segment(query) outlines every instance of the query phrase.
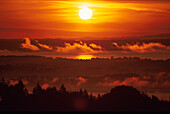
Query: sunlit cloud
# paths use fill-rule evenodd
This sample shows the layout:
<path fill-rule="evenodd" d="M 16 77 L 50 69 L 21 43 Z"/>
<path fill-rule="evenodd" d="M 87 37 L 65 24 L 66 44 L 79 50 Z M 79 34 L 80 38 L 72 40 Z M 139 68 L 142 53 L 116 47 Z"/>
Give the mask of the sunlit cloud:
<path fill-rule="evenodd" d="M 50 82 L 53 83 L 54 83 L 60 79 L 56 77 Z"/>
<path fill-rule="evenodd" d="M 101 50 L 95 50 L 90 47 L 85 43 L 79 42 L 81 43 L 75 43 L 72 45 L 69 43 L 65 43 L 65 47 L 57 47 L 59 46 L 55 47 L 58 49 L 55 51 L 62 53 L 66 53 L 81 54 L 92 54 L 97 53 L 103 51 Z"/>
<path fill-rule="evenodd" d="M 101 51 L 102 47 L 99 45 L 97 45 L 93 43 L 91 43 L 90 46 L 95 49 L 100 49 Z"/>
<path fill-rule="evenodd" d="M 157 87 L 162 88 L 166 88 L 164 87 L 170 88 L 170 73 L 160 72 L 159 73 L 155 75 L 155 77 L 151 80 L 153 80 L 153 84 L 150 86 L 153 88 Z"/>
<path fill-rule="evenodd" d="M 17 80 L 9 80 L 9 85 L 12 85 L 13 86 L 19 83 L 19 81 Z M 26 85 L 29 83 L 27 80 L 23 79 L 21 80 L 25 86 Z"/>
<path fill-rule="evenodd" d="M 15 86 L 14 85 L 18 84 L 19 81 L 17 80 L 9 80 L 9 85 Z"/>
<path fill-rule="evenodd" d="M 39 46 L 45 49 L 49 50 L 53 50 L 53 48 L 45 44 L 42 44 L 37 41 L 39 40 L 35 40 Z"/>
<path fill-rule="evenodd" d="M 97 45 L 93 43 L 89 44 L 89 47 L 85 42 L 84 44 L 81 40 L 79 43 L 73 43 L 73 45 L 72 45 L 69 43 L 64 43 L 65 46 L 64 47 L 56 46 L 54 44 L 54 48 L 51 46 L 44 44 L 38 42 L 38 40 L 35 40 L 36 44 L 40 47 L 47 50 L 52 51 L 54 51 L 60 53 L 68 53 L 75 54 L 79 55 L 82 54 L 84 55 L 97 53 L 102 52 L 102 48 L 103 49 L 100 45 Z M 39 50 L 43 51 L 40 49 L 35 45 L 31 44 L 31 40 L 28 38 L 23 38 L 25 39 L 25 43 L 23 43 L 21 44 L 21 48 L 30 49 L 28 50 L 37 51 L 41 51 Z"/>
<path fill-rule="evenodd" d="M 24 38 L 25 41 L 26 42 L 21 44 L 21 48 L 29 49 L 30 50 L 35 51 L 39 51 L 40 49 L 36 46 L 32 44 L 31 45 L 31 40 L 28 38 Z"/>
<path fill-rule="evenodd" d="M 87 82 L 87 79 L 86 79 L 82 77 L 77 77 L 78 83 L 77 84 L 78 86 Z"/>
<path fill-rule="evenodd" d="M 2 50 L 0 50 L 0 53 L 9 53 L 10 51 L 6 49 Z"/>
<path fill-rule="evenodd" d="M 98 82 L 98 84 L 96 85 L 101 86 L 112 86 L 112 87 L 120 85 L 124 85 L 139 86 L 144 86 L 149 83 L 147 82 L 149 81 L 142 80 L 141 81 L 139 77 L 131 77 L 129 78 L 124 79 L 126 80 L 120 81 L 121 80 L 110 81 L 106 79 L 105 78 L 104 82 Z"/>
<path fill-rule="evenodd" d="M 24 85 L 28 85 L 29 82 L 27 80 L 23 79 L 22 80 L 22 81 Z"/>
<path fill-rule="evenodd" d="M 131 76 L 133 77 L 128 77 L 124 79 L 115 79 L 112 77 L 106 77 L 103 79 L 97 82 L 96 86 L 99 87 L 113 87 L 121 85 L 125 85 L 132 86 L 139 88 L 142 90 L 144 90 L 148 92 L 161 92 L 165 93 L 170 92 L 169 87 L 170 89 L 170 73 L 162 72 L 158 72 L 160 73 L 157 73 L 153 75 L 141 76 L 137 77 Z"/>
<path fill-rule="evenodd" d="M 42 88 L 42 89 L 46 90 L 49 86 L 49 84 L 47 83 L 43 85 Z"/>
<path fill-rule="evenodd" d="M 154 52 L 166 50 L 170 50 L 170 46 L 166 46 L 160 43 L 152 43 L 152 42 L 147 44 L 145 43 L 144 43 L 140 45 L 139 43 L 133 44 L 135 45 L 131 44 L 128 44 L 120 46 L 116 43 L 115 42 L 111 43 L 117 47 L 117 48 L 125 50 L 128 50 L 140 53 L 150 52 Z"/>

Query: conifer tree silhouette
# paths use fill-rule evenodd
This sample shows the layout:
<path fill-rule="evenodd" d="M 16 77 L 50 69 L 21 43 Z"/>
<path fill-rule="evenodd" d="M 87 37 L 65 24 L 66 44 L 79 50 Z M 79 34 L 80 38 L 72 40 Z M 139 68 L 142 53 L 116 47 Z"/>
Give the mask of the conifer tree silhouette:
<path fill-rule="evenodd" d="M 36 95 L 42 95 L 43 91 L 42 88 L 38 82 L 37 85 L 33 90 L 33 94 Z"/>
<path fill-rule="evenodd" d="M 60 92 L 62 93 L 66 93 L 66 89 L 63 83 L 60 88 Z"/>

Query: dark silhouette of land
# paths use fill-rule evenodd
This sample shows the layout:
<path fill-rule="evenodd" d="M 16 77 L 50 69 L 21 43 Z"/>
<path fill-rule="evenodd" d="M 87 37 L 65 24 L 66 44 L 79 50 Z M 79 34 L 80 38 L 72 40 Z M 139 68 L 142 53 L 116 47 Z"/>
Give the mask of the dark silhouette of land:
<path fill-rule="evenodd" d="M 99 93 L 104 93 L 109 92 L 111 88 L 123 84 L 111 85 L 115 82 L 123 83 L 129 83 L 124 85 L 128 85 L 136 88 L 147 93 L 156 95 L 158 98 L 163 99 L 169 100 L 170 86 L 170 59 L 162 60 L 142 59 L 138 57 L 125 57 L 113 58 L 115 57 L 107 58 L 93 58 L 90 60 L 68 59 L 64 58 L 55 58 L 39 56 L 0 56 L 0 76 L 3 76 L 6 80 L 7 84 L 14 85 L 18 80 L 22 80 L 27 87 L 27 88 L 30 93 L 38 81 L 42 86 L 45 84 L 49 84 L 49 86 L 54 86 L 57 88 L 59 88 L 63 82 L 68 90 L 78 90 L 81 88 L 86 88 L 90 93 L 92 92 L 96 94 Z M 79 80 L 79 76 L 86 81 L 81 84 L 81 80 Z M 154 94 L 156 92 L 159 94 Z"/>
<path fill-rule="evenodd" d="M 0 111 L 95 111 L 99 112 L 101 111 L 110 112 L 139 111 L 166 112 L 170 112 L 170 101 L 160 100 L 155 96 L 150 97 L 134 88 L 129 86 L 122 85 L 111 89 L 110 92 L 103 95 L 98 94 L 98 97 L 94 97 L 92 94 L 88 94 L 87 90 L 84 90 L 80 89 L 80 91 L 67 91 L 67 90 L 63 84 L 62 85 L 60 89 L 58 90 L 54 87 L 44 90 L 39 84 L 33 89 L 33 93 L 30 94 L 21 80 L 17 84 L 13 86 L 9 86 L 6 82 L 2 76 L 2 78 L 0 84 L 0 94 L 1 98 L 0 107 Z"/>

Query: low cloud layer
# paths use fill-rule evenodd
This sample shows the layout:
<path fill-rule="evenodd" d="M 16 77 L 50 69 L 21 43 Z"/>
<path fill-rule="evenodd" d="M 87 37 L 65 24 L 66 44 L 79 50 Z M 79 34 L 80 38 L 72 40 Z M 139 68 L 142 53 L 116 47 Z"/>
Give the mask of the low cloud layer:
<path fill-rule="evenodd" d="M 118 80 L 113 81 L 109 81 L 107 77 L 106 79 L 105 77 L 104 82 L 98 82 L 98 84 L 96 85 L 101 86 L 112 86 L 110 87 L 114 86 L 125 85 L 129 85 L 133 86 L 131 85 L 140 86 L 144 86 L 149 83 L 148 81 L 140 80 L 139 77 L 129 77 L 131 78 L 126 78 L 126 79 L 122 81 Z"/>
<path fill-rule="evenodd" d="M 6 49 L 2 50 L 0 50 L 0 53 L 9 53 L 10 51 Z"/>
<path fill-rule="evenodd" d="M 90 55 L 94 57 L 112 57 L 110 56 L 120 57 L 125 56 L 124 53 L 127 56 L 131 56 L 131 55 L 139 57 L 152 58 L 167 58 L 170 50 L 170 47 L 169 40 L 143 40 L 138 42 L 135 40 L 115 40 L 113 43 L 113 40 L 107 40 L 101 41 L 103 40 L 89 41 L 91 40 L 83 41 L 70 40 L 50 39 L 40 39 L 36 40 L 34 39 L 24 38 L 24 40 L 10 40 L 0 41 L 0 54 L 3 55 L 13 55 L 17 54 L 17 55 L 21 54 L 26 53 L 33 55 L 46 55 L 54 57 L 54 56 L 59 57 L 63 57 L 76 58 L 77 56 L 84 55 Z M 149 55 L 148 54 L 148 53 L 153 53 Z"/>
<path fill-rule="evenodd" d="M 0 40 L 0 55 L 34 55 L 50 57 L 54 58 L 57 57 L 78 59 L 82 58 L 85 59 L 89 59 L 98 57 L 101 58 L 105 57 L 110 58 L 111 56 L 118 57 L 125 57 L 123 56 L 131 57 L 150 58 L 155 60 L 162 59 L 167 59 L 169 58 L 170 46 L 169 40 L 167 39 L 151 40 L 153 39 L 139 40 L 126 40 L 128 39 L 122 40 L 84 40 L 80 41 L 74 40 L 54 39 L 32 39 L 26 38 L 24 39 L 8 40 L 6 39 Z M 152 54 L 147 54 L 150 53 Z"/>
<path fill-rule="evenodd" d="M 58 53 L 67 54 L 78 54 L 76 55 L 83 54 L 92 54 L 101 53 L 105 51 L 103 50 L 108 51 L 105 49 L 106 48 L 94 43 L 92 43 L 88 44 L 84 42 L 80 41 L 78 44 L 78 42 L 74 42 L 73 44 L 66 42 L 65 41 L 64 46 L 60 46 L 56 45 L 51 46 L 46 44 L 41 43 L 40 44 L 38 40 L 35 40 L 36 43 L 34 44 L 32 44 L 30 39 L 29 38 L 25 38 L 25 43 L 23 43 L 21 44 L 21 48 L 30 49 L 28 50 L 35 51 L 44 51 L 40 49 L 44 49 L 49 51 L 53 51 Z M 151 43 L 140 43 L 138 42 L 135 44 L 132 43 L 132 44 L 127 43 L 123 45 L 118 45 L 118 43 L 114 42 L 113 41 L 112 46 L 116 46 L 112 48 L 114 49 L 112 50 L 122 50 L 129 51 L 129 50 L 133 52 L 141 53 L 152 52 L 161 52 L 168 51 L 170 50 L 170 46 L 167 46 L 161 43 L 149 42 Z M 2 52 L 6 51 L 8 50 L 2 50 Z"/>
<path fill-rule="evenodd" d="M 151 92 L 159 91 L 160 92 L 170 92 L 170 90 L 167 89 L 170 88 L 170 75 L 169 73 L 161 72 L 160 73 L 153 75 L 148 76 L 144 76 L 140 77 L 142 76 L 132 77 L 134 76 L 130 77 L 127 77 L 122 80 L 123 79 L 116 79 L 113 77 L 106 77 L 102 80 L 101 80 L 95 85 L 98 87 L 113 87 L 121 85 L 127 85 L 136 87 L 141 88 L 146 91 Z"/>
<path fill-rule="evenodd" d="M 35 40 L 35 44 L 32 44 L 30 39 L 28 38 L 24 38 L 25 40 L 25 42 L 21 44 L 21 48 L 30 49 L 28 50 L 35 51 L 44 51 L 40 49 L 44 49 L 48 51 L 53 51 L 58 53 L 69 54 L 78 54 L 76 55 L 83 54 L 92 54 L 102 52 L 102 47 L 99 45 L 92 43 L 88 45 L 87 43 L 81 41 L 78 43 L 76 43 L 76 42 L 72 44 L 70 43 L 66 43 L 65 41 L 64 46 L 65 47 L 55 45 L 51 46 L 41 43 L 40 44 L 38 40 Z"/>
<path fill-rule="evenodd" d="M 91 54 L 101 52 L 101 47 L 102 46 L 98 46 L 95 44 L 90 44 L 90 46 L 89 46 L 85 43 L 79 42 L 81 43 L 75 43 L 72 45 L 69 43 L 65 43 L 65 47 L 61 47 L 57 46 L 56 48 L 57 48 L 56 52 L 63 53 L 67 53 L 82 54 Z M 100 49 L 100 50 L 95 50 L 91 48 L 95 48 Z"/>
<path fill-rule="evenodd" d="M 160 43 L 153 43 L 153 42 L 146 44 L 147 43 L 143 43 L 140 45 L 139 43 L 133 44 L 135 45 L 131 44 L 126 43 L 128 44 L 125 45 L 121 45 L 120 47 L 117 43 L 113 42 L 112 44 L 114 45 L 119 49 L 128 50 L 140 53 L 151 52 L 162 51 L 166 50 L 170 50 L 170 46 L 166 46 Z"/>

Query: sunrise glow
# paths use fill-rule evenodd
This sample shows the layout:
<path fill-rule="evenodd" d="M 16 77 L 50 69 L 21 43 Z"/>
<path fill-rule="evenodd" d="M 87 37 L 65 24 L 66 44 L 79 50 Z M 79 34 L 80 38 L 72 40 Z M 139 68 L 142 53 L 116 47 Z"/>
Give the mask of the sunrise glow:
<path fill-rule="evenodd" d="M 0 0 L 0 91 L 0 111 L 47 111 L 66 112 L 70 111 L 75 112 L 86 112 L 90 111 L 95 112 L 124 112 L 129 111 L 170 112 L 170 30 L 170 0 Z"/>

